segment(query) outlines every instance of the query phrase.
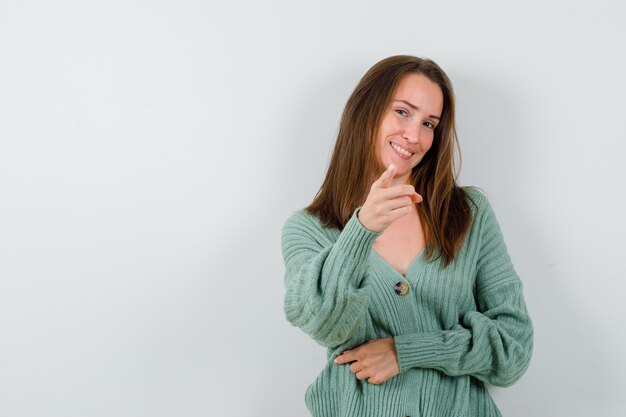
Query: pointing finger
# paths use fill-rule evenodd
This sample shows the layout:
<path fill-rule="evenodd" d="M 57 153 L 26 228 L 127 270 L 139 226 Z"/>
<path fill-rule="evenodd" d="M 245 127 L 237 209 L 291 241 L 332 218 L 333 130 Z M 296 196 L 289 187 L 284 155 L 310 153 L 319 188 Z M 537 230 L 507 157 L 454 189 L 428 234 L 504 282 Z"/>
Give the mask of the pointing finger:
<path fill-rule="evenodd" d="M 394 164 L 390 164 L 388 168 L 383 173 L 379 178 L 379 184 L 384 187 L 387 186 L 390 181 L 395 175 L 397 171 L 397 169 L 395 165 Z"/>

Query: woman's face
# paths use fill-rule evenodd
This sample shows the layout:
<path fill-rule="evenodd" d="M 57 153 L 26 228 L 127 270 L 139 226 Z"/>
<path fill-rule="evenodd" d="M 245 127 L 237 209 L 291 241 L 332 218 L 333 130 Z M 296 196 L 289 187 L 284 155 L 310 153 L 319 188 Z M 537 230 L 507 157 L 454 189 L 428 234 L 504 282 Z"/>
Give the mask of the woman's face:
<path fill-rule="evenodd" d="M 397 171 L 394 183 L 407 183 L 412 170 L 420 161 L 432 145 L 435 127 L 439 123 L 443 107 L 443 94 L 439 86 L 421 74 L 412 73 L 402 78 L 393 95 L 388 108 L 385 112 L 379 130 L 379 136 L 377 141 L 379 162 L 386 168 L 392 163 L 396 165 Z"/>

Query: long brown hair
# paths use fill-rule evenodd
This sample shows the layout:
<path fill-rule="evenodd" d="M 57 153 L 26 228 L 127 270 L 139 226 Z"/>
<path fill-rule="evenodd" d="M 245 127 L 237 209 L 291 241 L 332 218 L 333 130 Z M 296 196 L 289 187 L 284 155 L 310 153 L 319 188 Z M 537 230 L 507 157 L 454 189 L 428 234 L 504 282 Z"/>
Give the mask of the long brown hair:
<path fill-rule="evenodd" d="M 363 205 L 368 195 L 371 184 L 386 169 L 379 161 L 376 144 L 380 124 L 398 84 L 404 76 L 413 73 L 422 74 L 439 86 L 443 94 L 443 108 L 440 121 L 435 129 L 433 143 L 431 147 L 411 173 L 410 182 L 425 200 L 416 206 L 424 231 L 426 241 L 425 254 L 428 261 L 436 254 L 436 258 L 444 257 L 444 269 L 451 262 L 462 244 L 471 222 L 471 212 L 467 200 L 468 194 L 455 183 L 458 172 L 454 159 L 454 149 L 458 149 L 460 165 L 460 151 L 455 125 L 455 100 L 451 82 L 443 70 L 434 61 L 407 55 L 399 55 L 384 59 L 370 68 L 360 81 L 348 100 L 343 113 L 336 143 L 324 182 L 313 201 L 305 210 L 318 217 L 324 226 L 342 230 L 356 208 Z"/>

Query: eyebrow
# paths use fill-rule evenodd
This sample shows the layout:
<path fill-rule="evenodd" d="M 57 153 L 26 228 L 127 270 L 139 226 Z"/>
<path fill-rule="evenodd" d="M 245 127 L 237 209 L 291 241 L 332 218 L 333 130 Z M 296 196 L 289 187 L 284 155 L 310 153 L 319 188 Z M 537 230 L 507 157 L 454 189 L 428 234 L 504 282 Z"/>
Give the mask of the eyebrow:
<path fill-rule="evenodd" d="M 392 101 L 396 101 L 404 103 L 408 106 L 415 110 L 419 110 L 419 107 L 405 100 L 400 100 L 396 99 Z M 433 115 L 429 115 L 428 117 L 440 120 L 440 117 Z"/>

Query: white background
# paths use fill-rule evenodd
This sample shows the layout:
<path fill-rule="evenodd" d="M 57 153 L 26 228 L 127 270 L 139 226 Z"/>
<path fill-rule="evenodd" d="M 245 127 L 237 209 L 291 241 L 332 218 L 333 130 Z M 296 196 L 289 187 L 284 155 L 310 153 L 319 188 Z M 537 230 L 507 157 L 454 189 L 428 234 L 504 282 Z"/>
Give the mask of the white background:
<path fill-rule="evenodd" d="M 398 52 L 433 58 L 446 70 L 455 85 L 463 162 L 460 184 L 482 186 L 492 202 L 520 277 L 535 329 L 535 349 L 530 369 L 515 386 L 489 389 L 504 416 L 625 416 L 626 373 L 624 324 L 625 312 L 625 107 L 624 6 L 612 1 L 368 1 L 269 2 L 153 1 L 0 1 L 0 417 L 167 416 L 305 416 L 304 392 L 323 366 L 325 351 L 299 329 L 289 326 L 283 315 L 283 270 L 279 232 L 289 213 L 308 204 L 319 188 L 333 147 L 342 106 L 363 73 L 378 60 Z"/>

